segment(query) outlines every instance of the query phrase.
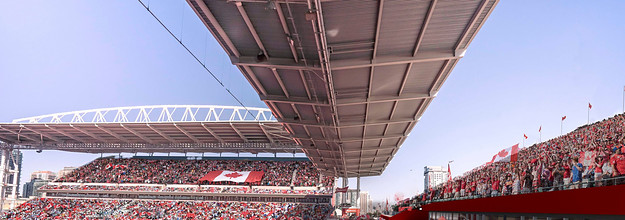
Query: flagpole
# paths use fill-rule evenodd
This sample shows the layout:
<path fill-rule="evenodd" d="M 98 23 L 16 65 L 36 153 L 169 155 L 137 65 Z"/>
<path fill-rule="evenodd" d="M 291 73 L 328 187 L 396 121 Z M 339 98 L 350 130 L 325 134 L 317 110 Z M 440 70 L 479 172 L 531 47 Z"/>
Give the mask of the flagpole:
<path fill-rule="evenodd" d="M 561 135 L 562 137 L 563 125 L 563 120 L 561 120 Z"/>
<path fill-rule="evenodd" d="M 588 112 L 587 115 L 587 126 L 589 123 L 589 118 L 590 104 L 587 111 Z"/>

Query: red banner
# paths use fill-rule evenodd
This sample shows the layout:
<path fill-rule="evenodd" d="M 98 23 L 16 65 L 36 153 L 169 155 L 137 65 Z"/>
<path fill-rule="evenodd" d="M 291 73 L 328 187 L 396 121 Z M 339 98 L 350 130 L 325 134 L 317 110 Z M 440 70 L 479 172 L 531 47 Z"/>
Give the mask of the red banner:
<path fill-rule="evenodd" d="M 342 187 L 344 188 L 337 187 L 335 192 L 338 193 L 344 193 L 348 191 L 348 187 Z"/>

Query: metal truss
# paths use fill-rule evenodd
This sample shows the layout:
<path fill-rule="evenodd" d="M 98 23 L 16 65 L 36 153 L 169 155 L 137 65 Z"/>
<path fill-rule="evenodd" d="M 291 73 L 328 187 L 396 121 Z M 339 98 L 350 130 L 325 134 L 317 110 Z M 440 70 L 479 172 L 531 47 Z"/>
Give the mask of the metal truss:
<path fill-rule="evenodd" d="M 254 153 L 302 153 L 301 148 L 297 145 L 293 144 L 271 143 L 194 143 L 160 144 L 126 143 L 116 144 L 118 143 L 63 143 L 65 144 L 35 145 L 14 145 L 12 149 L 31 150 L 57 150 L 74 152 L 95 153 L 138 153 L 174 152 L 189 153 L 194 152 L 199 153 L 207 152 Z"/>
<path fill-rule="evenodd" d="M 294 142 L 291 136 L 277 120 L 269 109 L 206 105 L 156 105 L 97 109 L 59 113 L 17 119 L 10 123 L 0 123 L 0 148 L 11 148 L 29 150 L 56 150 L 93 153 L 149 152 L 248 152 L 253 153 L 274 152 L 301 153 L 301 147 Z"/>
<path fill-rule="evenodd" d="M 180 122 L 243 122 L 247 121 L 254 122 L 275 122 L 276 120 L 270 110 L 265 108 L 259 108 L 228 106 L 204 105 L 155 105 L 151 106 L 140 106 L 124 107 L 106 108 L 67 112 L 59 113 L 16 119 L 12 123 L 28 124 L 35 123 L 126 123 L 133 122 L 137 123 Z"/>

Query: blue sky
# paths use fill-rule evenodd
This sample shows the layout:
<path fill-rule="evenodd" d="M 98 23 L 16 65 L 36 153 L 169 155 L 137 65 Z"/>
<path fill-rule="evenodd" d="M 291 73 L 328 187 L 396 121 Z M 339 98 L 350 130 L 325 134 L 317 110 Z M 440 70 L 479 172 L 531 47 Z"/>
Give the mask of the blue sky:
<path fill-rule="evenodd" d="M 560 117 L 567 116 L 564 126 L 565 133 L 586 122 L 587 102 L 593 103 L 590 121 L 603 119 L 622 111 L 623 87 L 625 83 L 625 26 L 624 1 L 559 1 L 501 1 L 470 46 L 465 56 L 456 67 L 429 108 L 382 176 L 362 178 L 362 189 L 370 192 L 374 201 L 392 197 L 396 193 L 411 196 L 423 190 L 423 167 L 427 165 L 444 165 L 453 159 L 452 174 L 457 175 L 487 161 L 499 150 L 521 142 L 524 132 L 529 136 L 526 146 L 538 140 L 538 127 L 543 126 L 543 140 L 557 136 L 560 132 Z M 37 1 L 26 4 L 15 1 L 1 1 L 0 6 L 0 99 L 0 121 L 9 122 L 13 119 L 50 113 L 107 107 L 161 104 L 199 104 L 238 105 L 235 101 L 136 1 Z M 266 107 L 235 67 L 229 64 L 227 56 L 184 1 L 150 1 L 150 7 L 200 58 L 247 106 Z M 57 152 L 24 152 L 23 182 L 35 170 L 57 171 L 64 166 L 79 166 L 93 159 L 98 155 Z M 352 178 L 350 185 L 354 188 L 356 181 Z"/>

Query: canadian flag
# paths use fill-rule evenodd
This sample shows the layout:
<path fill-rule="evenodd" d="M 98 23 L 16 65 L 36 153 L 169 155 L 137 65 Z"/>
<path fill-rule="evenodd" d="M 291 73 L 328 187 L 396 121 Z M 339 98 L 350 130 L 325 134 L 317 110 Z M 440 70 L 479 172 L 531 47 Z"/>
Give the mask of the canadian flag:
<path fill-rule="evenodd" d="M 518 144 L 517 144 L 513 146 L 502 150 L 500 152 L 493 156 L 492 160 L 488 163 L 493 163 L 498 161 L 509 162 L 513 162 L 517 161 L 518 151 Z"/>
<path fill-rule="evenodd" d="M 257 182 L 261 181 L 264 174 L 264 171 L 231 171 L 219 170 L 217 171 L 212 171 L 207 174 L 199 180 L 200 182 L 205 181 L 215 182 L 228 181 L 240 183 L 243 182 Z"/>

